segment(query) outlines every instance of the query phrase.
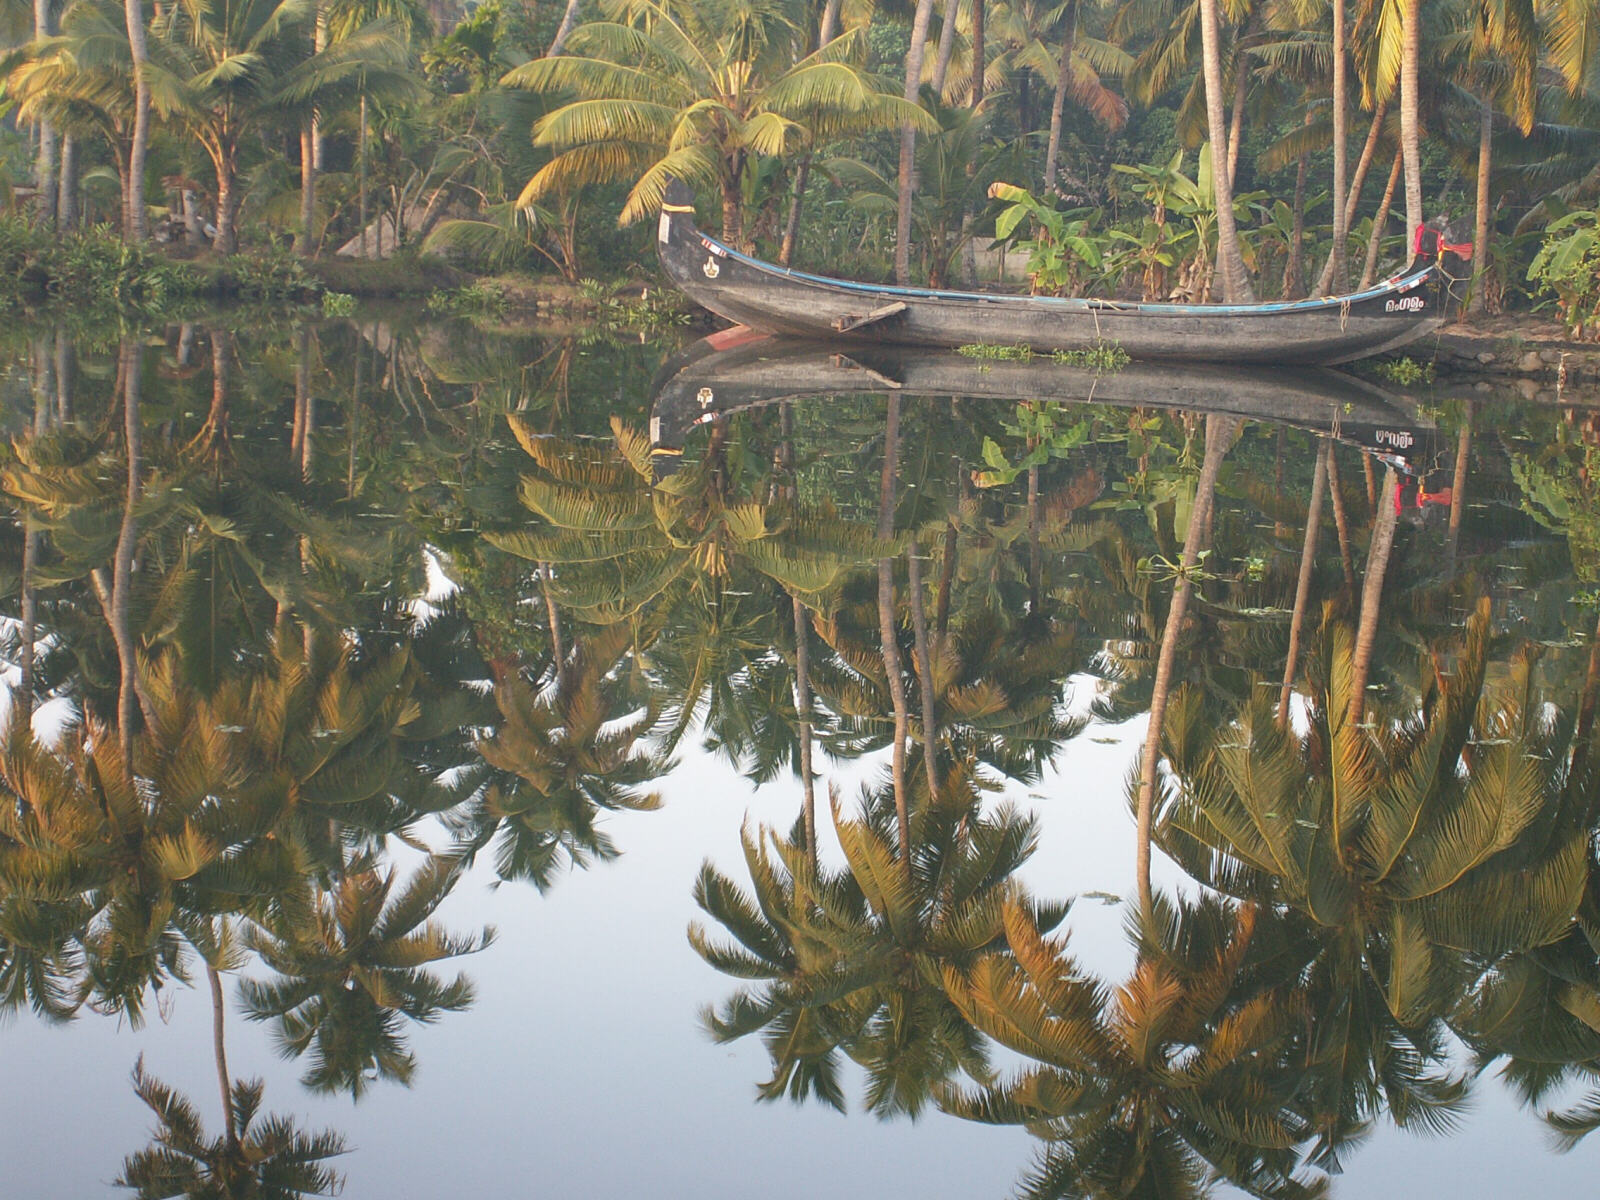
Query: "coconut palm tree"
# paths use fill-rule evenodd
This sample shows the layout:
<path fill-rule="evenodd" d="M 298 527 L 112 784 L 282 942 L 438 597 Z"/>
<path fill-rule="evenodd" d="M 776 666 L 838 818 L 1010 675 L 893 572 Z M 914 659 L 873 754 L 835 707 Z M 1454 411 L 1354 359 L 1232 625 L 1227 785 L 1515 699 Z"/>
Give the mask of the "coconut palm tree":
<path fill-rule="evenodd" d="M 630 188 L 620 219 L 624 224 L 657 212 L 671 177 L 716 188 L 721 197 L 723 238 L 736 245 L 744 243 L 743 188 L 756 159 L 782 157 L 806 142 L 807 122 L 853 122 L 861 127 L 926 126 L 927 118 L 915 104 L 892 96 L 858 66 L 865 32 L 851 29 L 808 55 L 809 23 L 795 0 L 768 0 L 751 8 L 733 8 L 708 0 L 610 0 L 603 19 L 574 28 L 561 55 L 533 60 L 507 73 L 505 86 L 576 96 L 534 125 L 534 142 L 553 151 L 553 158 L 532 176 L 517 202 L 524 206 L 555 190 L 605 182 L 625 182 Z"/>
<path fill-rule="evenodd" d="M 399 26 L 376 21 L 319 52 L 309 54 L 303 27 L 315 19 L 315 5 L 309 0 L 251 0 L 222 7 L 186 0 L 172 5 L 158 29 L 162 44 L 160 56 L 149 68 L 160 87 L 163 108 L 186 127 L 212 162 L 217 190 L 215 249 L 224 254 L 235 251 L 240 151 L 246 139 L 332 98 L 339 91 L 371 90 L 383 80 L 403 87 L 407 80 L 409 50 Z"/>

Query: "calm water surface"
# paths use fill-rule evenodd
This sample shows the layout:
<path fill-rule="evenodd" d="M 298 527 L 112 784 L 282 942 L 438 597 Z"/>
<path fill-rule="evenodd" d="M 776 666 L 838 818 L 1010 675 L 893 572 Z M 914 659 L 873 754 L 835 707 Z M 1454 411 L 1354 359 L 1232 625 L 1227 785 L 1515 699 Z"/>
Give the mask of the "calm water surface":
<path fill-rule="evenodd" d="M 1322 373 L 1082 369 L 936 354 L 518 333 L 391 322 L 7 332 L 3 348 L 4 639 L 10 732 L 0 774 L 1 1197 L 166 1195 L 254 1172 L 312 1194 L 333 1181 L 285 1166 L 297 1147 L 358 1197 L 1191 1195 L 1580 1195 L 1592 1190 L 1600 1065 L 1600 757 L 1591 736 L 1598 681 L 1597 425 L 1584 406 Z M 1148 710 L 1159 692 L 1167 715 L 1154 813 L 1153 913 L 1140 920 L 1134 808 Z M 1162 638 L 1180 586 L 1190 597 L 1159 687 Z M 1220 466 L 1213 505 L 1198 488 L 1209 432 Z M 235 1137 L 218 1084 L 219 1027 Z M 1313 483 L 1331 455 L 1338 491 Z"/>

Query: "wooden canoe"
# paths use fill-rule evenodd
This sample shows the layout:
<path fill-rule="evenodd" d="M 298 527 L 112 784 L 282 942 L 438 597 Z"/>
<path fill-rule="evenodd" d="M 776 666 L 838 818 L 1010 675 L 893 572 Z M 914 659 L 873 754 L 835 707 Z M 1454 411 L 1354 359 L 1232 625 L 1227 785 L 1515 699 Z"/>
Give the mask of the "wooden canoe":
<path fill-rule="evenodd" d="M 1430 467 L 1436 443 L 1436 426 L 1408 401 L 1373 384 L 1336 371 L 1319 368 L 1280 369 L 1134 363 L 1108 374 L 1038 358 L 1027 361 L 981 361 L 951 351 L 915 347 L 797 341 L 743 330 L 731 330 L 697 342 L 664 363 L 653 384 L 650 429 L 653 461 L 658 478 L 674 473 L 690 431 L 724 415 L 800 398 L 888 393 L 1014 402 L 1021 399 L 1219 412 L 1295 427 L 1370 451 L 1412 475 Z"/>
<path fill-rule="evenodd" d="M 658 253 L 668 280 L 694 301 L 728 320 L 765 332 L 866 343 L 892 343 L 953 348 L 970 344 L 1025 345 L 1039 352 L 1083 350 L 1102 344 L 1117 344 L 1133 359 L 1244 364 L 1333 365 L 1394 349 L 1419 339 L 1444 323 L 1446 294 L 1437 262 L 1350 296 L 1251 305 L 1201 305 L 977 293 L 850 282 L 779 267 L 745 255 L 696 228 L 691 191 L 679 180 L 669 185 L 658 225 Z"/>

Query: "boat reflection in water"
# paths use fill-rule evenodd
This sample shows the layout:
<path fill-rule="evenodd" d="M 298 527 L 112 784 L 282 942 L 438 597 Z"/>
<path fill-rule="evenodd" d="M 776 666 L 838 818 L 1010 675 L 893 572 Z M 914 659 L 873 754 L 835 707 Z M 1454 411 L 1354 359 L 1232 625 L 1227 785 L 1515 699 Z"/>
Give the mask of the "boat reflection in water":
<path fill-rule="evenodd" d="M 1433 460 L 1436 426 L 1411 401 L 1369 382 L 1330 368 L 1230 367 L 1212 364 L 1129 363 L 1111 371 L 1066 364 L 1044 355 L 1023 359 L 978 359 L 955 351 L 896 345 L 832 344 L 781 338 L 737 327 L 698 342 L 664 362 L 653 383 L 650 437 L 657 478 L 674 474 L 689 430 L 724 416 L 802 397 L 884 394 L 982 400 L 1096 404 L 1125 408 L 1147 407 L 1220 414 L 1298 428 L 1369 452 L 1410 476 L 1427 472 Z"/>

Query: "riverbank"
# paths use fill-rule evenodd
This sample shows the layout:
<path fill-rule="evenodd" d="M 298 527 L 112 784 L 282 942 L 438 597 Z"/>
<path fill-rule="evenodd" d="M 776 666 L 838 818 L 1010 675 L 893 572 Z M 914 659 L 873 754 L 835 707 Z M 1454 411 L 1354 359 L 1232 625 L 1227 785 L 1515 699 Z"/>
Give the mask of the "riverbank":
<path fill-rule="evenodd" d="M 1591 390 L 1600 385 L 1600 343 L 1582 343 L 1571 340 L 1563 326 L 1538 314 L 1508 314 L 1465 319 L 1446 326 L 1432 339 L 1415 344 L 1402 353 L 1418 361 L 1432 360 L 1437 371 L 1454 375 L 1516 380 L 1517 391 L 1529 394 L 1524 398 L 1559 401 L 1567 389 L 1581 386 Z"/>

